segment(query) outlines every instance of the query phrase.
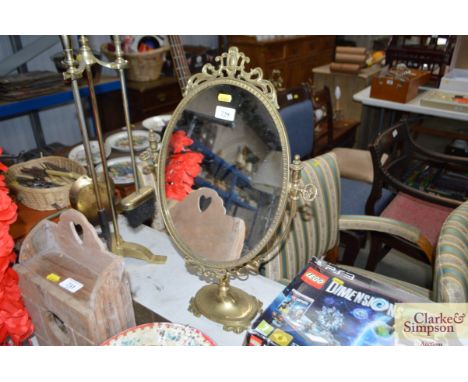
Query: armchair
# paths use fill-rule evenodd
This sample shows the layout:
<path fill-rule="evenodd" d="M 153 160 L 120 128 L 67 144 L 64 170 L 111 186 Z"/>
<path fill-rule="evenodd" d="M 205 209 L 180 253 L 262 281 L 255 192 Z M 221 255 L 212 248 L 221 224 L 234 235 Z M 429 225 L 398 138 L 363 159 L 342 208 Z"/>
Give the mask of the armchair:
<path fill-rule="evenodd" d="M 288 237 L 282 245 L 273 252 L 271 257 L 263 265 L 262 270 L 266 276 L 281 282 L 288 282 L 299 272 L 312 256 L 323 257 L 328 253 L 335 251 L 339 242 L 340 231 L 345 230 L 371 231 L 392 236 L 413 244 L 429 257 L 432 253 L 432 246 L 416 227 L 387 218 L 361 215 L 340 215 L 340 198 L 341 192 L 339 167 L 334 153 L 327 153 L 305 162 L 302 174 L 304 183 L 312 183 L 318 188 L 318 196 L 311 205 L 298 200 L 298 213 L 292 222 L 291 229 Z M 352 264 L 354 259 L 348 259 L 345 254 L 343 263 Z"/>
<path fill-rule="evenodd" d="M 442 225 L 453 209 L 461 205 L 468 196 L 468 158 L 451 156 L 430 151 L 418 145 L 411 137 L 407 122 L 402 122 L 382 133 L 370 147 L 375 174 L 372 191 L 366 204 L 366 214 L 371 215 L 378 215 L 415 226 L 426 236 L 432 247 L 436 247 Z M 373 270 L 386 254 L 391 246 L 410 256 L 432 262 L 432 257 L 422 256 L 421 250 L 412 244 L 384 234 L 376 233 L 374 237 L 366 269 Z M 376 208 L 376 200 L 380 198 L 384 186 L 395 192 L 396 196 L 381 213 Z M 383 156 L 387 157 L 386 162 L 381 161 Z M 452 176 L 456 181 L 450 182 Z M 453 189 L 449 191 L 449 183 Z"/>
<path fill-rule="evenodd" d="M 385 285 L 396 287 L 412 292 L 436 302 L 447 303 L 468 303 L 468 202 L 465 202 L 457 208 L 453 210 L 444 223 L 441 229 L 436 249 L 436 253 L 434 269 L 433 286 L 432 290 L 427 289 L 392 278 L 355 267 L 339 265 L 343 268 L 381 282 Z"/>

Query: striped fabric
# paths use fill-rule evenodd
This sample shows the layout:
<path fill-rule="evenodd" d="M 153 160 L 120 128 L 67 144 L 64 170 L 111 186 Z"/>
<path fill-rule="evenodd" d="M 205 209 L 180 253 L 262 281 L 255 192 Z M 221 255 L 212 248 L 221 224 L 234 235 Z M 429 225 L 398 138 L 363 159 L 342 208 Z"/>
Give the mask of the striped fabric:
<path fill-rule="evenodd" d="M 389 218 L 361 215 L 341 215 L 339 222 L 339 230 L 356 230 L 380 232 L 388 234 L 402 238 L 418 246 L 425 254 L 430 264 L 433 264 L 433 247 L 429 240 L 425 237 L 417 227 Z"/>
<path fill-rule="evenodd" d="M 417 243 L 420 236 L 420 231 L 415 227 L 392 219 L 380 217 L 364 215 L 341 215 L 339 222 L 339 228 L 342 230 L 360 230 L 382 232 L 401 237 L 413 243 Z"/>
<path fill-rule="evenodd" d="M 313 256 L 321 257 L 338 243 L 338 220 L 340 208 L 340 179 L 335 154 L 328 153 L 305 162 L 302 174 L 304 184 L 312 183 L 318 190 L 318 197 L 311 203 L 305 203 L 301 200 L 298 201 L 298 213 L 293 221 L 290 234 L 284 244 L 274 251 L 275 256 L 262 267 L 263 273 L 270 278 L 282 282 L 287 282 L 293 278 Z M 284 221 L 282 229 L 287 225 Z"/>
<path fill-rule="evenodd" d="M 453 211 L 446 220 L 442 227 L 437 246 L 437 251 L 435 267 L 433 295 L 433 300 L 440 302 L 445 302 L 464 303 L 468 302 L 468 200 Z"/>

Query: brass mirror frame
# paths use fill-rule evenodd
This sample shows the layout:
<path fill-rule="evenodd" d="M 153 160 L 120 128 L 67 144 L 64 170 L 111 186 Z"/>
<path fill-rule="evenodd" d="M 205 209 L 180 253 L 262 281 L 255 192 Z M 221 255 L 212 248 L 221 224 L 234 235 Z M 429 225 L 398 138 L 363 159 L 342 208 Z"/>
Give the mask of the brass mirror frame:
<path fill-rule="evenodd" d="M 205 273 L 209 267 L 214 276 L 221 276 L 226 272 L 234 272 L 244 267 L 258 255 L 270 240 L 278 227 L 285 210 L 288 198 L 289 180 L 289 169 L 290 155 L 288 139 L 284 125 L 274 103 L 276 99 L 276 93 L 269 97 L 255 85 L 258 81 L 270 82 L 261 78 L 250 81 L 231 77 L 207 77 L 203 83 L 194 83 L 201 75 L 195 74 L 189 81 L 186 93 L 174 112 L 163 138 L 159 157 L 158 170 L 158 179 L 165 180 L 165 165 L 167 161 L 167 147 L 172 133 L 176 127 L 178 116 L 195 96 L 207 89 L 219 85 L 232 85 L 243 89 L 249 92 L 259 99 L 267 110 L 273 121 L 277 130 L 282 149 L 282 176 L 281 193 L 276 213 L 269 228 L 260 242 L 246 255 L 235 261 L 217 263 L 194 256 L 189 247 L 179 238 L 169 213 L 166 198 L 161 198 L 165 193 L 165 181 L 158 182 L 159 199 L 161 204 L 163 215 L 168 232 L 186 260 L 197 267 L 201 272 Z"/>
<path fill-rule="evenodd" d="M 263 71 L 259 68 L 255 68 L 246 73 L 243 66 L 251 60 L 235 47 L 231 47 L 228 53 L 224 53 L 215 60 L 221 63 L 217 69 L 211 63 L 204 66 L 201 73 L 193 75 L 188 82 L 184 97 L 175 110 L 164 134 L 158 160 L 158 199 L 167 231 L 187 264 L 195 267 L 199 275 L 209 279 L 217 279 L 219 291 L 210 294 L 222 298 L 232 292 L 241 300 L 240 304 L 246 305 L 239 317 L 223 320 L 206 312 L 201 312 L 195 300 L 203 289 L 215 285 L 208 285 L 202 288 L 197 295 L 191 302 L 190 310 L 197 315 L 202 314 L 214 321 L 224 324 L 224 329 L 240 332 L 246 329 L 261 307 L 262 303 L 258 300 L 236 288 L 229 287 L 229 281 L 230 277 L 245 278 L 256 271 L 259 264 L 255 260 L 264 256 L 258 256 L 270 241 L 281 223 L 286 207 L 290 193 L 290 150 L 286 130 L 279 114 L 275 88 L 270 81 L 263 79 Z M 249 253 L 237 260 L 217 263 L 195 256 L 189 247 L 180 239 L 169 212 L 168 205 L 165 195 L 165 168 L 168 157 L 168 145 L 173 132 L 177 125 L 178 118 L 191 100 L 205 90 L 212 88 L 218 85 L 231 85 L 246 90 L 262 103 L 272 119 L 279 137 L 282 151 L 282 176 L 281 193 L 276 211 L 271 224 L 264 236 Z M 241 292 L 247 296 L 240 296 Z"/>

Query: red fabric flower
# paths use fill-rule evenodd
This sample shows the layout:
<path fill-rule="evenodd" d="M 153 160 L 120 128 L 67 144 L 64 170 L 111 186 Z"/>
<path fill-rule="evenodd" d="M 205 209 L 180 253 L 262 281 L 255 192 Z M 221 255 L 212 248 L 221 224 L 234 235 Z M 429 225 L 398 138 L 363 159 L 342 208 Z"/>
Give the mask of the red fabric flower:
<path fill-rule="evenodd" d="M 4 176 L 0 174 L 0 192 L 4 192 L 6 193 L 8 192 L 8 188 L 7 185 L 5 181 L 5 177 Z"/>
<path fill-rule="evenodd" d="M 16 220 L 17 216 L 17 206 L 12 200 L 5 192 L 0 189 L 0 223 L 2 223 L 10 225 Z"/>
<path fill-rule="evenodd" d="M 4 181 L 4 176 L 0 174 L 0 344 L 5 344 L 10 340 L 15 344 L 20 344 L 26 339 L 32 335 L 34 327 L 27 311 L 23 303 L 20 290 L 18 284 L 18 275 L 11 266 L 16 260 L 16 255 L 13 250 L 14 244 L 13 238 L 9 234 L 9 225 L 15 221 L 17 216 L 17 206 L 8 195 L 8 189 Z M 0 162 L 0 171 L 6 172 L 8 168 Z M 0 154 L 4 151 L 0 147 Z"/>
<path fill-rule="evenodd" d="M 183 151 L 187 149 L 185 148 L 193 144 L 193 140 L 191 138 L 187 137 L 186 132 L 181 130 L 179 130 L 174 132 L 171 138 L 169 143 L 170 147 L 171 148 L 173 153 L 178 153 L 183 152 Z"/>
<path fill-rule="evenodd" d="M 172 135 L 169 143 L 173 154 L 172 154 L 166 167 L 165 183 L 166 197 L 170 199 L 181 201 L 192 191 L 192 187 L 194 183 L 194 179 L 201 171 L 201 166 L 204 156 L 200 153 L 191 151 L 188 147 L 193 144 L 193 140 L 187 136 L 185 131 L 179 130 Z"/>
<path fill-rule="evenodd" d="M 4 164 L 0 162 L 0 171 L 3 172 L 7 172 L 8 168 L 8 167 L 4 165 Z M 0 147 L 0 155 L 4 154 L 3 153 L 3 149 L 4 148 Z"/>

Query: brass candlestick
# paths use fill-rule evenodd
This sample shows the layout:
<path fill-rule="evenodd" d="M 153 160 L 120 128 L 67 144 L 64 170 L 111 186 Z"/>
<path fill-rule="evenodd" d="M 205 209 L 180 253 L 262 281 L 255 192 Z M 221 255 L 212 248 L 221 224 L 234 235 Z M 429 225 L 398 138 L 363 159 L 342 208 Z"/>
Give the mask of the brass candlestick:
<path fill-rule="evenodd" d="M 92 52 L 86 36 L 80 36 L 80 50 L 81 60 L 87 73 L 87 77 L 91 101 L 92 110 L 94 119 L 103 168 L 104 178 L 106 184 L 108 199 L 113 200 L 113 192 L 107 165 L 107 159 L 105 153 L 104 143 L 97 104 L 97 100 L 94 87 L 91 67 L 96 63 L 108 68 L 115 69 L 115 65 L 112 63 L 107 64 L 97 59 Z M 166 263 L 167 257 L 155 255 L 148 249 L 140 244 L 125 241 L 121 238 L 116 210 L 114 205 L 110 202 L 110 206 L 113 228 L 113 232 L 111 242 L 111 251 L 116 254 L 121 256 L 137 258 L 156 264 Z M 79 112 L 83 113 L 82 108 Z"/>

